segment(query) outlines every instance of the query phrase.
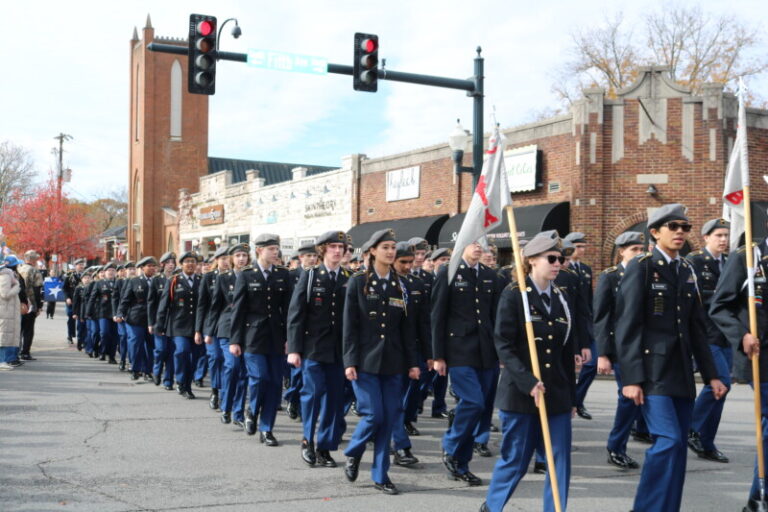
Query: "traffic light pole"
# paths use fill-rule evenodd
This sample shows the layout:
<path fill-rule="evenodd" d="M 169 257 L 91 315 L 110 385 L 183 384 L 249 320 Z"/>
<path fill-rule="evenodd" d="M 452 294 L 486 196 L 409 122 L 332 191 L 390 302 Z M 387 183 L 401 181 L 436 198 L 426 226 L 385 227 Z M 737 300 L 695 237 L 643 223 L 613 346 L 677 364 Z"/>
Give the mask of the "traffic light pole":
<path fill-rule="evenodd" d="M 386 69 L 377 69 L 378 80 L 385 80 L 461 90 L 466 91 L 468 96 L 473 98 L 473 164 L 472 168 L 473 182 L 473 191 L 476 187 L 482 169 L 483 159 L 483 144 L 484 140 L 483 131 L 484 79 L 484 60 L 481 55 L 481 49 L 479 46 L 474 61 L 474 76 L 464 80 L 445 77 L 393 71 Z M 152 42 L 146 47 L 151 51 L 184 55 L 188 55 L 188 48 L 185 47 Z M 242 53 L 218 51 L 216 60 L 227 60 L 239 62 L 247 62 L 247 53 Z M 327 63 L 327 73 L 346 75 L 353 75 L 353 66 Z"/>

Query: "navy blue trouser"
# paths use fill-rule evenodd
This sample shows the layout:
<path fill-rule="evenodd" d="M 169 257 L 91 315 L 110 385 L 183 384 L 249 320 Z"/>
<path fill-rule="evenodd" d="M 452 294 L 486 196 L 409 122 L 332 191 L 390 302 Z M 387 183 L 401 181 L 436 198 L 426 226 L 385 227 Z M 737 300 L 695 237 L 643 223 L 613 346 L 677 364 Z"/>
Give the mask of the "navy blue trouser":
<path fill-rule="evenodd" d="M 120 322 L 116 324 L 118 336 L 118 350 L 121 356 L 121 362 L 125 362 L 127 359 L 128 346 L 127 337 L 127 330 L 125 322 Z"/>
<path fill-rule="evenodd" d="M 294 405 L 299 405 L 301 398 L 301 393 L 303 378 L 303 372 L 301 367 L 297 368 L 291 365 L 289 375 L 290 373 L 289 385 L 282 396 L 283 400 Z"/>
<path fill-rule="evenodd" d="M 208 367 L 207 346 L 204 342 L 198 345 L 199 344 L 194 343 L 194 338 L 191 348 L 193 376 L 194 380 L 200 380 L 204 378 L 207 373 Z"/>
<path fill-rule="evenodd" d="M 719 426 L 726 396 L 717 401 L 713 395 L 711 386 L 707 384 L 702 389 L 695 402 L 691 426 L 692 430 L 699 433 L 704 450 L 716 450 L 714 440 Z M 717 371 L 718 377 L 730 391 L 731 385 L 731 369 L 733 361 L 733 350 L 730 346 L 723 347 L 711 344 L 710 348 Z"/>
<path fill-rule="evenodd" d="M 229 351 L 229 338 L 216 338 L 224 358 L 221 374 L 220 385 L 220 408 L 222 412 L 231 412 L 233 420 L 240 421 L 244 421 L 244 412 L 246 395 L 247 379 L 247 373 L 245 367 L 244 356 L 233 356 Z"/>
<path fill-rule="evenodd" d="M 211 383 L 210 385 L 211 389 L 221 390 L 221 377 L 224 360 L 224 356 L 221 345 L 216 337 L 212 337 L 212 342 L 209 344 L 205 344 L 205 350 L 207 355 L 208 371 Z M 227 342 L 227 351 L 228 349 L 228 340 Z"/>
<path fill-rule="evenodd" d="M 193 347 L 195 344 L 192 337 L 177 336 L 173 336 L 172 341 L 174 345 L 173 358 L 175 381 L 182 389 L 190 390 L 196 362 L 193 357 Z"/>
<path fill-rule="evenodd" d="M 249 410 L 254 416 L 258 416 L 260 432 L 268 432 L 273 430 L 278 406 L 279 406 L 283 372 L 285 360 L 285 356 L 280 354 L 276 355 L 255 354 L 247 352 L 243 355 L 248 378 Z"/>
<path fill-rule="evenodd" d="M 99 330 L 101 337 L 101 354 L 109 357 L 110 358 L 114 358 L 116 353 L 118 341 L 116 324 L 111 318 L 101 318 L 98 320 L 99 326 Z"/>
<path fill-rule="evenodd" d="M 70 305 L 66 305 L 67 325 L 67 335 L 69 339 L 74 338 L 76 334 L 76 324 L 77 320 L 73 318 L 73 307 L 70 303 Z M 78 339 L 81 336 L 78 334 Z"/>
<path fill-rule="evenodd" d="M 149 362 L 154 374 L 163 376 L 163 384 L 166 386 L 173 386 L 175 363 L 174 361 L 175 345 L 174 339 L 168 336 L 154 334 L 154 349 L 150 355 L 153 359 Z M 163 372 L 163 367 L 166 370 Z"/>
<path fill-rule="evenodd" d="M 99 325 L 98 320 L 88 319 L 86 321 L 87 325 L 86 352 L 90 354 L 96 355 L 98 349 L 100 337 L 99 330 Z"/>
<path fill-rule="evenodd" d="M 447 412 L 446 396 L 448 385 L 448 377 L 439 375 L 438 373 L 433 370 L 429 373 L 432 377 L 432 381 L 433 399 L 431 412 L 433 416 L 439 414 Z"/>
<path fill-rule="evenodd" d="M 482 419 L 475 430 L 474 435 L 474 442 L 480 444 L 487 444 L 490 439 L 490 427 L 492 420 L 495 399 L 500 371 L 500 369 L 495 369 L 490 391 L 489 392 L 486 398 L 486 407 L 483 413 Z"/>
<path fill-rule="evenodd" d="M 132 372 L 150 373 L 151 367 L 150 361 L 146 349 L 147 346 L 146 339 L 150 337 L 146 326 L 139 326 L 125 323 L 128 335 L 128 349 Z"/>
<path fill-rule="evenodd" d="M 422 393 L 428 383 L 429 375 L 426 368 L 426 363 L 420 360 L 419 366 L 420 370 L 420 377 L 418 380 L 410 379 L 405 383 L 403 399 L 404 419 L 399 423 L 410 422 L 416 422 L 418 418 L 418 409 L 422 401 Z"/>
<path fill-rule="evenodd" d="M 761 401 L 761 422 L 762 426 L 763 448 L 765 454 L 768 454 L 768 383 L 760 383 Z M 758 464 L 757 457 L 756 455 L 752 485 L 750 491 L 750 498 L 757 500 L 760 499 L 758 472 Z M 764 475 L 768 475 L 768 456 L 765 461 Z M 768 489 L 766 489 L 766 494 L 768 497 Z M 753 386 L 752 382 L 750 385 Z"/>
<path fill-rule="evenodd" d="M 631 432 L 632 426 L 636 420 L 642 416 L 640 406 L 635 405 L 633 400 L 623 396 L 622 391 L 623 386 L 621 378 L 620 365 L 614 362 L 613 367 L 614 374 L 618 389 L 618 398 L 616 411 L 613 426 L 608 439 L 607 446 L 607 450 L 618 453 L 626 454 L 627 443 Z"/>
<path fill-rule="evenodd" d="M 576 388 L 576 407 L 583 407 L 585 398 L 589 388 L 594 380 L 597 373 L 597 353 L 596 344 L 593 339 L 590 346 L 591 354 L 591 358 L 588 362 L 583 364 L 580 371 Z"/>
<path fill-rule="evenodd" d="M 316 449 L 333 451 L 337 450 L 343 434 L 346 429 L 346 422 L 344 418 L 344 388 L 345 378 L 343 365 L 339 363 L 323 363 L 307 359 L 302 362 L 303 384 L 300 391 L 300 401 L 303 426 L 303 437 L 310 442 L 315 439 L 315 430 L 317 429 Z"/>
<path fill-rule="evenodd" d="M 80 348 L 84 348 L 87 342 L 87 324 L 85 320 L 77 319 L 76 323 L 77 329 L 76 335 L 77 335 L 78 344 Z"/>

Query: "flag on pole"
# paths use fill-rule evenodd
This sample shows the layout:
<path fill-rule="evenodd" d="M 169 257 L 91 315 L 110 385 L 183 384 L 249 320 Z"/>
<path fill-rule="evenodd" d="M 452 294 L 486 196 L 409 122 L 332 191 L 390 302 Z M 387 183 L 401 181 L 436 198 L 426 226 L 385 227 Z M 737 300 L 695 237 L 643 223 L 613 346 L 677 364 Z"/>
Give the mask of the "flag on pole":
<path fill-rule="evenodd" d="M 448 282 L 451 283 L 462 258 L 464 249 L 471 244 L 485 237 L 488 232 L 503 222 L 503 214 L 504 208 L 512 203 L 507 178 L 504 162 L 504 151 L 506 142 L 496 125 L 489 141 L 489 146 L 486 152 L 487 158 L 483 166 L 482 171 L 468 209 L 456 239 L 448 270 Z"/>
<path fill-rule="evenodd" d="M 744 197 L 744 187 L 749 185 L 749 172 L 747 142 L 747 130 L 744 100 L 746 89 L 742 80 L 740 78 L 738 96 L 739 100 L 737 126 L 737 133 L 734 145 L 732 149 L 727 168 L 723 197 L 724 201 L 724 217 L 731 222 L 730 236 L 731 240 L 731 250 L 735 250 L 738 246 L 738 241 L 745 230 L 744 207 L 743 201 Z M 746 245 L 752 241 L 745 241 Z"/>

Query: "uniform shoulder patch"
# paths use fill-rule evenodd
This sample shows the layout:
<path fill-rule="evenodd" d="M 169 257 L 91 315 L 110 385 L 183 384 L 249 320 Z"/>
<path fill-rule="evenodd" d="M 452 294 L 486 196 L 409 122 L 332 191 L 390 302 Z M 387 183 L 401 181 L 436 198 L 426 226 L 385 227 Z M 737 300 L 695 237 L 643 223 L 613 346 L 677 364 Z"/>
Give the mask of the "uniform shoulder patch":
<path fill-rule="evenodd" d="M 365 272 L 366 271 L 362 270 L 354 273 L 351 277 L 355 277 L 360 276 L 365 274 Z"/>
<path fill-rule="evenodd" d="M 647 252 L 636 256 L 636 257 L 638 261 L 644 261 L 652 257 L 652 252 Z"/>
<path fill-rule="evenodd" d="M 519 290 L 519 287 L 517 282 L 512 282 L 507 285 L 506 288 L 513 291 Z"/>
<path fill-rule="evenodd" d="M 616 272 L 618 269 L 618 267 L 616 266 L 612 266 L 605 269 L 604 269 L 602 273 L 605 274 Z"/>

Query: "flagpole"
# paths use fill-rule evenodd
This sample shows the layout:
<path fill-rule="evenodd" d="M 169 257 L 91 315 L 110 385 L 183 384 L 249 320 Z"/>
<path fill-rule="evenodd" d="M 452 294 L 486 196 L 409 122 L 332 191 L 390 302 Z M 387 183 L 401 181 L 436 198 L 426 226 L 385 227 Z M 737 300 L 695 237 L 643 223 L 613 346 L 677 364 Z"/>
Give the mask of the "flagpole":
<path fill-rule="evenodd" d="M 530 318 L 526 286 L 525 275 L 523 268 L 519 242 L 513 209 L 512 205 L 506 205 L 506 210 L 509 226 L 518 285 L 522 297 L 525 317 L 525 326 L 533 374 L 538 380 L 542 381 L 532 322 Z M 556 512 L 562 512 L 559 490 L 549 427 L 545 400 L 543 393 L 540 397 L 538 409 L 544 443 L 548 471 L 555 508 Z"/>

